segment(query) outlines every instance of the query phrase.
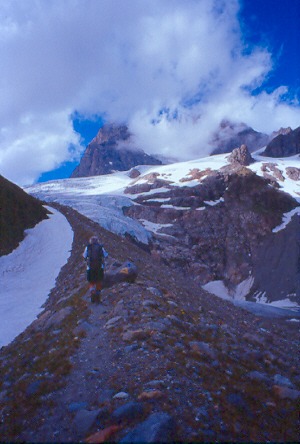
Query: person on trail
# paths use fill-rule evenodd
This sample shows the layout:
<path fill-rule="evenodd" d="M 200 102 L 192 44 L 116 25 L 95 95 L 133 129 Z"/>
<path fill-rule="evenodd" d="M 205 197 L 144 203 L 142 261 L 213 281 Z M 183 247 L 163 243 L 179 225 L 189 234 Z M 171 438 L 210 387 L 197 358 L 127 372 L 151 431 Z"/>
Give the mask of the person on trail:
<path fill-rule="evenodd" d="M 89 243 L 86 247 L 84 251 L 83 256 L 86 260 L 87 264 L 87 279 L 89 283 L 90 294 L 92 303 L 100 303 L 101 299 L 100 297 L 104 275 L 104 267 L 105 265 L 104 260 L 108 255 L 103 246 L 100 242 L 97 236 L 92 236 L 89 241 Z"/>

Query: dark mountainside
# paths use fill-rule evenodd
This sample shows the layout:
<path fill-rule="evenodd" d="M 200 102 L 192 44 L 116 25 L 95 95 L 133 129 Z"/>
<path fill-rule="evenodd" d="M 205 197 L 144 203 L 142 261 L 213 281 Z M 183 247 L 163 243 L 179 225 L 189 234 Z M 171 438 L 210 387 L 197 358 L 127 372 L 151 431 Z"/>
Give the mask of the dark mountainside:
<path fill-rule="evenodd" d="M 46 218 L 47 218 L 47 211 L 38 200 L 24 192 L 21 188 L 9 181 L 2 176 L 0 176 L 0 256 L 8 254 L 24 239 L 24 230 L 33 227 L 39 222 Z"/>
<path fill-rule="evenodd" d="M 270 138 L 267 134 L 264 134 L 256 131 L 252 128 L 242 123 L 238 124 L 231 122 L 227 120 L 223 120 L 220 125 L 218 130 L 210 143 L 212 147 L 212 155 L 224 153 L 230 153 L 234 149 L 243 145 L 247 145 L 250 152 L 254 151 L 265 146 L 269 142 Z"/>
<path fill-rule="evenodd" d="M 300 397 L 299 348 L 299 324 L 282 318 L 268 319 L 253 315 L 205 292 L 193 282 L 138 246 L 107 231 L 73 210 L 55 205 L 66 215 L 74 231 L 72 253 L 67 264 L 63 267 L 42 313 L 22 334 L 0 352 L 0 435 L 2 441 L 33 442 L 165 442 L 170 441 L 295 442 L 299 439 L 298 416 L 298 402 Z M 129 260 L 138 267 L 138 277 L 134 283 L 122 282 L 102 291 L 103 305 L 92 305 L 86 297 L 85 265 L 81 256 L 88 239 L 94 233 L 98 234 L 110 255 L 107 266 L 108 271 Z"/>
<path fill-rule="evenodd" d="M 126 193 L 132 196 L 150 189 L 150 195 L 141 195 L 133 200 L 139 205 L 130 206 L 125 210 L 127 215 L 136 219 L 164 225 L 154 237 L 152 251 L 176 272 L 183 273 L 200 285 L 216 280 L 223 280 L 229 289 L 234 290 L 237 285 L 250 278 L 254 280 L 248 300 L 255 300 L 254 297 L 264 294 L 269 302 L 285 299 L 287 295 L 293 300 L 300 303 L 300 281 L 298 261 L 300 256 L 299 217 L 295 215 L 293 221 L 285 230 L 273 233 L 273 229 L 281 224 L 283 215 L 298 206 L 297 201 L 287 194 L 278 190 L 276 177 L 284 181 L 282 173 L 274 163 L 263 164 L 264 178 L 258 176 L 245 166 L 251 163 L 253 159 L 244 145 L 228 156 L 232 164 L 217 171 L 209 169 L 201 172 L 197 169 L 191 170 L 188 182 L 202 179 L 196 187 L 173 187 L 168 178 L 161 178 L 156 174 L 141 176 L 143 182 L 127 188 Z M 295 168 L 299 176 L 300 170 Z"/>
<path fill-rule="evenodd" d="M 101 128 L 96 136 L 87 147 L 79 164 L 72 173 L 71 177 L 82 177 L 106 174 L 116 171 L 126 171 L 138 165 L 161 165 L 161 161 L 147 154 L 142 150 L 132 146 L 132 137 L 128 130 L 127 126 L 123 125 L 106 124 Z"/>
<path fill-rule="evenodd" d="M 273 139 L 267 146 L 263 154 L 263 155 L 271 157 L 286 157 L 295 155 L 300 154 L 300 127 L 296 128 L 298 129 L 288 131 L 286 134 L 280 134 Z"/>

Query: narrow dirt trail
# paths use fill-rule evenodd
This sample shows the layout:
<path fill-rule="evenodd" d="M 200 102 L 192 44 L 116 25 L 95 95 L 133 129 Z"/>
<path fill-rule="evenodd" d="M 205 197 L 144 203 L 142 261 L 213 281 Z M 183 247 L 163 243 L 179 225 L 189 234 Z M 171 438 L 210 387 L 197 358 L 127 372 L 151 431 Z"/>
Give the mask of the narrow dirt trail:
<path fill-rule="evenodd" d="M 178 427 L 176 438 L 192 441 L 223 441 L 240 442 L 250 437 L 254 441 L 279 441 L 283 436 L 292 440 L 296 437 L 295 400 L 278 398 L 274 389 L 274 376 L 279 381 L 289 380 L 292 387 L 291 396 L 297 395 L 300 379 L 297 363 L 299 327 L 283 319 L 277 320 L 261 318 L 206 293 L 180 275 L 157 261 L 145 251 L 105 230 L 72 210 L 64 208 L 64 212 L 72 225 L 75 235 L 70 259 L 61 272 L 45 306 L 45 314 L 58 315 L 62 310 L 71 309 L 70 319 L 46 329 L 41 319 L 3 351 L 0 362 L 5 365 L 2 379 L 10 382 L 6 399 L 15 397 L 15 402 L 4 407 L 2 433 L 7 441 L 22 440 L 28 442 L 79 442 L 96 431 L 113 425 L 113 411 L 129 402 L 138 403 L 143 410 L 143 419 L 154 412 L 165 412 L 175 417 Z M 109 255 L 109 265 L 131 259 L 138 267 L 139 273 L 135 284 L 121 283 L 103 290 L 103 305 L 91 304 L 86 294 L 85 266 L 82 255 L 87 240 L 93 234 L 99 235 Z M 66 373 L 57 377 L 57 369 L 52 376 L 49 370 L 39 367 L 39 374 L 33 364 L 44 353 L 52 370 L 56 351 L 60 360 L 69 360 Z M 51 384 L 51 390 L 36 397 L 38 402 L 28 412 L 28 389 L 45 374 Z M 123 429 L 114 438 L 120 440 L 135 424 L 123 423 Z M 114 398 L 120 392 L 126 392 L 123 399 Z M 258 380 L 251 379 L 253 373 Z"/>
<path fill-rule="evenodd" d="M 89 317 L 79 325 L 77 331 L 80 336 L 84 332 L 85 337 L 81 338 L 81 343 L 75 354 L 71 356 L 72 370 L 67 379 L 65 387 L 57 391 L 52 393 L 48 400 L 53 403 L 55 407 L 51 409 L 48 413 L 46 421 L 41 421 L 42 426 L 26 435 L 26 439 L 43 442 L 47 441 L 54 442 L 76 442 L 81 433 L 80 428 L 76 427 L 76 423 L 72 420 L 72 416 L 77 410 L 81 410 L 87 408 L 90 410 L 97 409 L 101 400 L 105 403 L 106 398 L 111 392 L 108 387 L 114 365 L 113 353 L 107 345 L 109 342 L 108 334 L 104 327 L 105 321 L 103 314 L 107 313 L 109 304 L 91 305 Z M 90 303 L 87 294 L 83 299 Z"/>

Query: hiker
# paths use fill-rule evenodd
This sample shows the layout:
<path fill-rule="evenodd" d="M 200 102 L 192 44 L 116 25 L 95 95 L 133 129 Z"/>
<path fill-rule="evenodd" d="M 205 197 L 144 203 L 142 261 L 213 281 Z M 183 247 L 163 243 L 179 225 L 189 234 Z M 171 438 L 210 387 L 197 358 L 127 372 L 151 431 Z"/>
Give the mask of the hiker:
<path fill-rule="evenodd" d="M 90 294 L 92 303 L 100 303 L 101 301 L 100 295 L 102 287 L 102 283 L 104 276 L 104 260 L 108 255 L 103 246 L 100 242 L 97 236 L 92 236 L 89 241 L 89 243 L 86 247 L 84 251 L 83 256 L 86 260 L 87 264 L 87 279 L 89 283 Z"/>

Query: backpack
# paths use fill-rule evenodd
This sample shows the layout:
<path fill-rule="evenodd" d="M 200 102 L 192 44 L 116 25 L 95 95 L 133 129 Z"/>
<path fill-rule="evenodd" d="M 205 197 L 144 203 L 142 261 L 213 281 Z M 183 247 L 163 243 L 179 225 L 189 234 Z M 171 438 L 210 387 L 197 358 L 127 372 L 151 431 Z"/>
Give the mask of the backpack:
<path fill-rule="evenodd" d="M 100 267 L 102 268 L 104 263 L 104 258 L 103 249 L 102 245 L 98 244 L 89 244 L 87 247 L 87 263 L 89 268 L 92 269 L 96 269 Z"/>

